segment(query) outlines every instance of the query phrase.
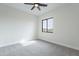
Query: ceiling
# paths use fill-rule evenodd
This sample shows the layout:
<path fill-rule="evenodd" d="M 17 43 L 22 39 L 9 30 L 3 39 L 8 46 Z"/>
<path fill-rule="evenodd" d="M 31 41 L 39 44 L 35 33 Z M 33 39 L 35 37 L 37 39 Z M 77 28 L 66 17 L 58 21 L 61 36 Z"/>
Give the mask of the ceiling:
<path fill-rule="evenodd" d="M 47 7 L 41 7 L 40 6 L 41 10 L 40 12 L 36 7 L 34 10 L 30 10 L 32 7 L 32 5 L 26 5 L 23 3 L 6 3 L 4 4 L 10 6 L 19 10 L 24 11 L 30 14 L 32 14 L 38 16 L 39 16 L 45 13 L 55 9 L 56 8 L 62 5 L 64 4 L 62 3 L 44 3 L 48 5 Z"/>

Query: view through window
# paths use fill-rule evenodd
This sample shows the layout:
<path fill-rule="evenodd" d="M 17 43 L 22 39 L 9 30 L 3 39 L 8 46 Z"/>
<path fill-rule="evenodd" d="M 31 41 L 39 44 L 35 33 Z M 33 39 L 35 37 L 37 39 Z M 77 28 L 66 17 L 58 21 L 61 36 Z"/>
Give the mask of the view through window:
<path fill-rule="evenodd" d="M 53 22 L 54 24 L 53 19 L 52 17 L 50 18 L 49 18 L 42 20 L 42 32 L 53 33 Z"/>

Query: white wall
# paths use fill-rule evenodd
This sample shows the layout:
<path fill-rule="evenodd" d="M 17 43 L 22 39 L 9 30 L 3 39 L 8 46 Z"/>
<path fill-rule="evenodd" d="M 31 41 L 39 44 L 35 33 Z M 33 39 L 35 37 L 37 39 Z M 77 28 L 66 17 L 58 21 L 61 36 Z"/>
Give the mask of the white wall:
<path fill-rule="evenodd" d="M 26 13 L 22 11 L 16 10 L 18 9 L 11 8 L 11 7 L 0 4 L 0 46 L 6 45 L 18 42 L 22 40 L 23 41 L 31 40 L 33 39 L 37 39 L 37 34 L 38 34 L 38 39 L 46 40 L 47 41 L 58 44 L 70 47 L 76 49 L 78 49 L 79 51 L 79 25 L 78 27 L 79 23 L 79 4 L 71 4 L 65 5 L 55 9 L 55 10 L 52 11 L 40 16 L 39 19 L 39 21 L 37 19 L 37 17 Z M 50 34 L 52 33 L 43 33 L 41 27 L 41 20 L 46 18 L 50 18 L 48 17 L 54 17 L 54 33 Z M 37 27 L 37 20 L 38 22 L 39 27 L 38 25 Z M 38 33 L 37 33 L 37 29 L 38 29 Z"/>
<path fill-rule="evenodd" d="M 39 26 L 38 29 L 39 27 L 38 32 L 38 38 L 44 40 L 54 43 L 62 45 L 76 49 L 78 49 L 79 51 L 79 4 L 67 4 L 62 6 L 58 8 L 57 8 L 54 10 L 53 10 L 50 12 L 44 14 L 39 17 Z M 41 21 L 42 19 L 49 18 L 50 17 L 54 17 L 54 33 L 46 33 L 42 32 Z"/>
<path fill-rule="evenodd" d="M 25 40 L 25 41 L 33 39 L 36 39 L 37 35 L 36 37 L 36 32 L 37 28 L 36 30 L 37 23 L 37 19 L 36 16 L 31 15 L 26 13 L 27 12 L 20 11 L 16 9 L 10 7 L 2 4 L 0 4 L 0 46 L 6 45 L 21 41 L 21 40 Z"/>

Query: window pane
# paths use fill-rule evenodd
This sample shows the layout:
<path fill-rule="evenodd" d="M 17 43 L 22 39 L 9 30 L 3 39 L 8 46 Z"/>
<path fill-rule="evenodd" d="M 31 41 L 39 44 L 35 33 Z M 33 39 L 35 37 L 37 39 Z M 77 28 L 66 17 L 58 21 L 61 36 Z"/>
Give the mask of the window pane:
<path fill-rule="evenodd" d="M 46 20 L 43 20 L 43 32 L 46 32 Z"/>
<path fill-rule="evenodd" d="M 52 19 L 48 19 L 48 32 L 53 32 L 53 19 L 51 18 Z"/>

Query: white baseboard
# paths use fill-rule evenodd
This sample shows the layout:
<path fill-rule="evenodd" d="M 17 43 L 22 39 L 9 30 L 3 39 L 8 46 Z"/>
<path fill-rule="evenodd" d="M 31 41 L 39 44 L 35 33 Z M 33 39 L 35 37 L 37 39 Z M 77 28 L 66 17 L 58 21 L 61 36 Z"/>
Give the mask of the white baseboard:
<path fill-rule="evenodd" d="M 46 39 L 39 39 L 42 40 L 52 43 L 62 46 L 70 48 L 75 50 L 79 50 L 79 48 L 70 46 L 70 45 L 65 44 L 57 42 L 45 40 Z"/>
<path fill-rule="evenodd" d="M 19 43 L 19 41 L 17 41 L 15 42 L 8 43 L 1 45 L 0 46 L 0 47 L 4 47 L 12 45 Z"/>

